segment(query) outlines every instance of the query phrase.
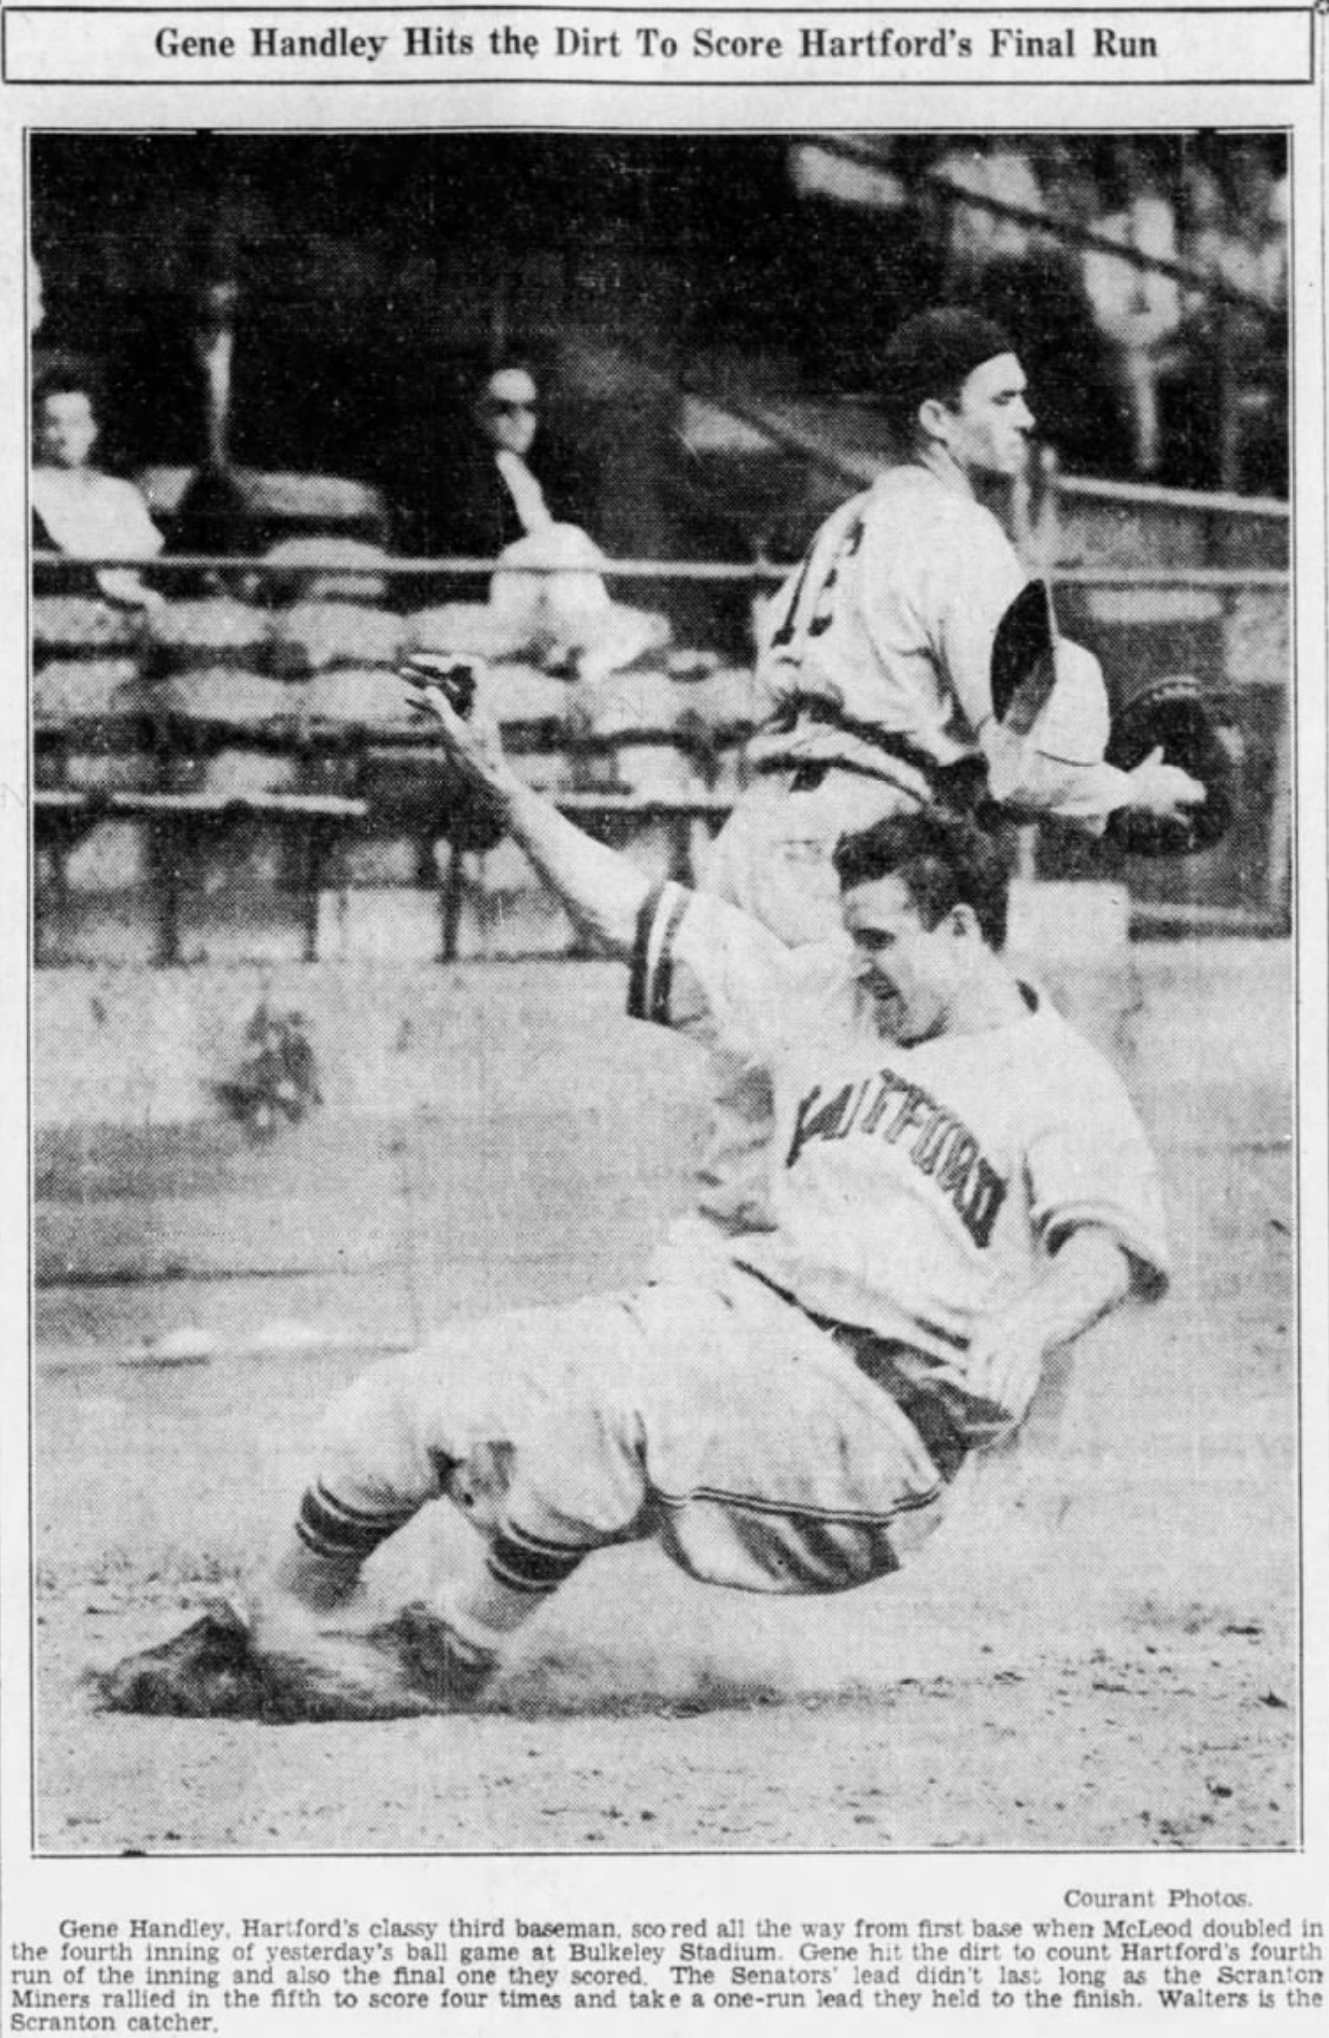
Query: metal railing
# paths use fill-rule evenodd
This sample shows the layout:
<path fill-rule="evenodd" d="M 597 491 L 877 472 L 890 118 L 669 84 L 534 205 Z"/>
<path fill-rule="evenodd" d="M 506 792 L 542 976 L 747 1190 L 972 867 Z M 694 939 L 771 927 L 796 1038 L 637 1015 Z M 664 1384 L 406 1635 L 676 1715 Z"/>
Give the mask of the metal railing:
<path fill-rule="evenodd" d="M 150 579 L 165 573 L 209 572 L 228 579 L 243 575 L 289 582 L 296 579 L 406 580 L 472 578 L 479 574 L 541 579 L 595 573 L 606 580 L 765 585 L 779 584 L 789 575 L 791 562 L 763 559 L 747 562 L 678 561 L 655 558 L 600 560 L 592 566 L 462 558 L 385 558 L 378 562 L 301 559 L 299 566 L 258 557 L 208 553 L 174 555 L 149 561 L 108 555 L 76 560 L 44 551 L 33 554 L 34 565 L 75 575 L 104 570 L 132 570 Z M 1286 568 L 1236 567 L 1218 568 L 1187 564 L 1152 567 L 1058 566 L 1055 562 L 1046 569 L 1059 585 L 1159 586 L 1192 583 L 1198 586 L 1288 586 Z M 1139 488 L 1133 490 L 1134 500 L 1160 499 L 1213 511 L 1286 516 L 1285 504 Z M 1113 499 L 1114 484 L 1059 483 L 1072 490 L 1087 489 Z"/>
<path fill-rule="evenodd" d="M 275 827 L 288 848 L 289 881 L 303 899 L 301 954 L 312 961 L 319 953 L 319 895 L 348 886 L 335 870 L 341 845 L 368 830 L 418 839 L 415 884 L 439 888 L 439 959 L 455 959 L 463 899 L 484 890 L 484 865 L 466 852 L 431 857 L 441 831 L 419 790 L 394 792 L 394 773 L 441 764 L 441 751 L 415 725 L 367 716 L 320 723 L 303 714 L 296 682 L 289 714 L 245 722 L 173 708 L 168 687 L 157 704 L 149 683 L 117 714 L 39 716 L 33 724 L 38 770 L 33 803 L 37 840 L 47 855 L 37 903 L 38 933 L 67 906 L 69 857 L 104 820 L 138 824 L 145 832 L 157 923 L 152 959 L 162 964 L 182 961 L 182 907 L 222 830 Z M 515 730 L 513 747 L 529 764 L 561 767 L 566 781 L 551 792 L 562 809 L 596 831 L 627 840 L 652 828 L 663 833 L 669 875 L 688 879 L 699 836 L 717 829 L 730 811 L 743 731 L 706 728 L 689 716 L 676 727 L 639 726 L 604 734 L 571 725 Z M 1257 676 L 1229 671 L 1226 647 L 1232 616 L 1243 599 L 1286 601 L 1289 574 L 1279 567 L 1075 567 L 1051 575 L 1058 589 L 1148 594 L 1187 589 L 1206 599 L 1219 662 L 1207 677 L 1238 704 L 1259 695 L 1267 798 L 1251 869 L 1227 878 L 1239 898 L 1138 898 L 1136 923 L 1210 931 L 1279 931 L 1288 925 L 1292 761 L 1286 673 L 1271 662 Z M 214 575 L 222 587 L 272 578 L 314 586 L 322 575 L 394 586 L 494 571 L 493 560 L 386 559 L 352 564 L 334 556 L 290 562 L 201 553 L 154 561 L 80 560 L 42 552 L 34 560 L 43 570 L 78 575 L 127 564 L 152 577 Z M 744 584 L 757 596 L 788 571 L 772 562 L 606 560 L 599 569 L 610 582 Z M 247 745 L 295 761 L 296 785 L 236 789 L 206 783 L 208 757 Z M 653 746 L 677 752 L 687 761 L 686 782 L 675 789 L 634 789 L 618 777 L 621 756 Z M 119 739 L 121 754 L 150 762 L 149 784 L 78 783 L 71 760 L 107 755 Z M 202 767 L 202 784 L 172 783 L 182 762 Z M 45 959 L 59 959 L 60 942 L 38 942 Z"/>

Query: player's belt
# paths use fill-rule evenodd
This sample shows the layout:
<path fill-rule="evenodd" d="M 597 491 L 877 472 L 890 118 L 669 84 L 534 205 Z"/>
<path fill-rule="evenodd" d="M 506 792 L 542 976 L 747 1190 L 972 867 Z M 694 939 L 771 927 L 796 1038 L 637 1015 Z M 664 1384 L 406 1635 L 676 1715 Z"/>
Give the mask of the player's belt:
<path fill-rule="evenodd" d="M 953 809 L 970 812 L 986 795 L 986 766 L 980 757 L 963 758 L 949 767 L 904 736 L 848 715 L 837 704 L 817 694 L 795 694 L 787 699 L 765 733 L 772 736 L 793 732 L 800 720 L 839 730 L 923 776 L 935 799 Z M 794 769 L 796 782 L 801 774 L 814 772 L 819 779 L 834 765 L 818 763 L 799 765 L 797 760 L 777 751 L 759 759 L 755 767 L 759 774 Z"/>
<path fill-rule="evenodd" d="M 913 1349 L 901 1340 L 890 1339 L 861 1326 L 852 1325 L 808 1309 L 791 1293 L 754 1267 L 740 1261 L 736 1264 L 834 1340 L 864 1375 L 890 1395 L 918 1433 L 943 1480 L 953 1480 L 970 1447 L 939 1395 L 913 1382 L 899 1364 L 900 1357 Z"/>

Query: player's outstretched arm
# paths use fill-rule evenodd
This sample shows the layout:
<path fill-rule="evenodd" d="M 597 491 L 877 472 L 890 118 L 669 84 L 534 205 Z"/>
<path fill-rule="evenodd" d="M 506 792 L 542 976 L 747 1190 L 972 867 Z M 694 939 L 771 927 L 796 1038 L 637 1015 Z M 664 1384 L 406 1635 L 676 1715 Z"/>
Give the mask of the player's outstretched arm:
<path fill-rule="evenodd" d="M 631 953 L 641 910 L 651 891 L 651 883 L 625 857 L 590 838 L 513 772 L 505 756 L 498 727 L 480 703 L 468 718 L 456 712 L 443 686 L 410 673 L 420 708 L 437 724 L 451 759 L 501 812 L 508 830 L 578 923 L 594 935 L 611 954 L 627 959 Z"/>
<path fill-rule="evenodd" d="M 1188 811 L 1206 800 L 1205 786 L 1179 767 L 1166 763 L 1161 748 L 1127 771 L 1105 761 L 1075 761 L 1040 748 L 1038 732 L 1019 740 L 990 720 L 979 737 L 989 767 L 989 789 L 994 800 L 1015 813 L 1031 817 L 1053 816 L 1094 834 L 1101 833 L 1109 815 L 1124 809 L 1168 820 L 1184 819 Z"/>
<path fill-rule="evenodd" d="M 1035 1393 L 1045 1361 L 1054 1350 L 1075 1340 L 1126 1299 L 1134 1283 L 1128 1254 L 1112 1233 L 1102 1226 L 1090 1225 L 1071 1231 L 1038 1281 L 1022 1296 L 988 1318 L 975 1335 L 964 1358 L 945 1370 L 945 1377 L 1016 1421 L 1022 1420 Z"/>
<path fill-rule="evenodd" d="M 1127 812 L 1179 823 L 1206 798 L 1205 785 L 1150 744 L 1148 756 L 1127 737 L 1122 750 L 1100 664 L 1086 648 L 1056 636 L 1042 583 L 1031 583 L 998 626 L 989 684 L 971 671 L 965 701 L 987 761 L 990 797 L 1014 812 L 1033 818 L 1050 815 L 1099 835 L 1113 814 Z M 1011 619 L 1022 615 L 1025 621 L 1014 628 Z M 1139 696 L 1142 708 L 1150 690 Z"/>

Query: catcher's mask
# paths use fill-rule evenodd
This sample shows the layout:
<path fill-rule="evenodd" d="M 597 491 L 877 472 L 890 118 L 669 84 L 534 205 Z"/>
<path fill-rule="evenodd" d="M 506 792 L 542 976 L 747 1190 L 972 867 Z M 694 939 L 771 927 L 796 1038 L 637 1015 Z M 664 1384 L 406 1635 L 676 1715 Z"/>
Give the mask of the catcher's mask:
<path fill-rule="evenodd" d="M 1031 580 L 1011 603 L 999 622 L 993 641 L 990 665 L 990 682 L 993 711 L 997 723 L 1011 735 L 1021 737 L 1029 733 L 1053 693 L 1057 672 L 1057 639 L 1049 589 L 1043 580 Z"/>

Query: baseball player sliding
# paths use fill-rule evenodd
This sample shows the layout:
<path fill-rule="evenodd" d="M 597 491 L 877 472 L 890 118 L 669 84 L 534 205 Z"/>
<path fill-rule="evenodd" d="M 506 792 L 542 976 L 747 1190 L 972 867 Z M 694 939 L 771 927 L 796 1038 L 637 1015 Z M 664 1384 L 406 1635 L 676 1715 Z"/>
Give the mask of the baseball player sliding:
<path fill-rule="evenodd" d="M 935 805 L 971 811 L 983 801 L 1015 818 L 1059 817 L 1095 834 L 1125 812 L 1169 820 L 1206 798 L 1204 786 L 1155 750 L 1128 772 L 1105 760 L 1110 718 L 1102 672 L 1091 653 L 1057 639 L 1048 590 L 1030 577 L 977 490 L 1023 471 L 1033 424 L 1024 372 L 1007 336 L 988 320 L 960 307 L 922 312 L 898 328 L 884 356 L 880 401 L 901 459 L 829 518 L 769 610 L 762 670 L 784 709 L 752 746 L 757 778 L 716 840 L 701 885 L 756 916 L 789 944 L 823 939 L 837 916 L 833 847 L 845 829 Z M 693 1216 L 680 1222 L 654 1264 L 661 1274 L 688 1268 L 697 1255 L 771 1222 L 766 1149 L 772 1127 L 767 1072 L 725 1050 L 715 1056 L 713 1117 Z"/>
<path fill-rule="evenodd" d="M 683 1570 L 707 1583 L 776 1594 L 838 1592 L 894 1572 L 938 1524 L 964 1460 L 1021 1423 L 1047 1358 L 1132 1295 L 1157 1296 L 1166 1281 L 1166 1248 L 1155 1172 L 1143 1132 L 1113 1071 L 1002 963 L 1008 883 L 999 850 L 971 821 L 919 802 L 841 839 L 833 855 L 841 924 L 835 939 L 792 949 L 750 914 L 672 883 L 656 889 L 622 856 L 588 838 L 508 769 L 495 726 L 479 712 L 468 722 L 432 686 L 422 695 L 448 749 L 572 913 L 630 967 L 629 1009 L 635 1016 L 736 1047 L 771 1070 L 775 1099 L 772 1227 L 692 1279 L 443 1329 L 418 1351 L 371 1369 L 332 1406 L 292 1528 L 254 1588 L 246 1627 L 229 1617 L 248 1654 L 216 1702 L 216 1681 L 183 1672 L 181 1643 L 129 1661 L 110 1679 L 110 1702 L 160 1712 L 252 1709 L 270 1718 L 375 1718 L 453 1708 L 474 1701 L 502 1664 L 511 1639 L 579 1565 L 607 1546 L 652 1537 Z M 465 1509 L 478 1532 L 433 1597 L 376 1623 L 362 1610 L 361 1566 L 423 1507 L 443 1498 Z M 206 1637 L 215 1669 L 228 1639 L 215 1623 Z"/>

